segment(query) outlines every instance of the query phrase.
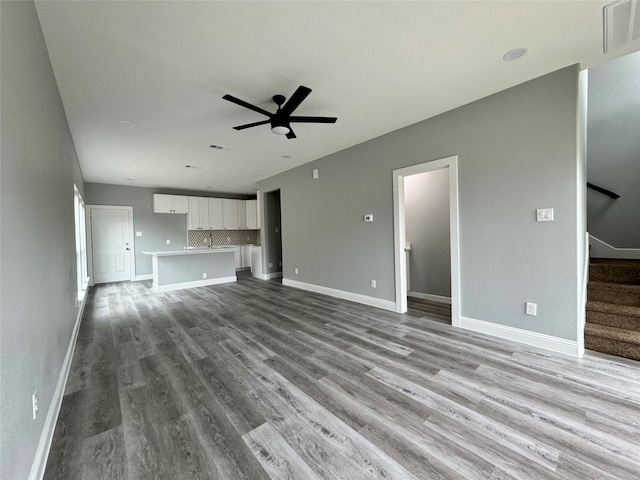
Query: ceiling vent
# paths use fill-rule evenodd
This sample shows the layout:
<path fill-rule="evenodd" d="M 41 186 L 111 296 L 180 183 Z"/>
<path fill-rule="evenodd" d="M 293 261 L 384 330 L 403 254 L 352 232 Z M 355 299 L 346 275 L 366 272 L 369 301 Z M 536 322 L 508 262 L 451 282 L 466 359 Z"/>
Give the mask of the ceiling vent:
<path fill-rule="evenodd" d="M 229 151 L 230 149 L 230 147 L 222 146 L 213 144 L 209 147 L 215 150 L 224 151 Z"/>
<path fill-rule="evenodd" d="M 640 39 L 640 6 L 638 0 L 619 0 L 604 7 L 604 51 L 605 53 L 616 47 L 618 47 L 633 41 Z"/>

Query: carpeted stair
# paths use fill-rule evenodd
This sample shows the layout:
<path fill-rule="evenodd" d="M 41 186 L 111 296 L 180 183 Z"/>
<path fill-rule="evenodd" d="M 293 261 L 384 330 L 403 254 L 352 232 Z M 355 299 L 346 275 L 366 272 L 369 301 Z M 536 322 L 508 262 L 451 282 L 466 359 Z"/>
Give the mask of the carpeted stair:
<path fill-rule="evenodd" d="M 633 359 L 640 360 L 640 260 L 600 259 L 591 259 L 589 270 L 588 296 L 586 308 L 585 347 L 592 350 Z"/>

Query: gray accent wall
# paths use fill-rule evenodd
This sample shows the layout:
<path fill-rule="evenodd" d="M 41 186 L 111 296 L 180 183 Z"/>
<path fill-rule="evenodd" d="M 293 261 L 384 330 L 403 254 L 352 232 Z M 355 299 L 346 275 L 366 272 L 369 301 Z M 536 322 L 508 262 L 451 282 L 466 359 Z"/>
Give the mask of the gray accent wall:
<path fill-rule="evenodd" d="M 584 240 L 578 203 L 582 160 L 578 152 L 579 92 L 579 67 L 570 66 L 435 117 L 393 132 L 261 181 L 260 192 L 281 188 L 284 278 L 395 302 L 392 173 L 395 169 L 456 155 L 459 160 L 461 311 L 463 316 L 576 341 L 578 337 L 579 258 Z M 555 208 L 555 222 L 535 222 L 536 208 Z M 538 314 L 535 318 L 524 314 L 526 301 L 538 303 Z M 374 223 L 365 223 L 362 216 L 367 213 L 374 213 Z M 311 179 L 314 167 L 320 170 L 319 180 Z M 370 279 L 377 279 L 377 290 L 370 286 Z M 301 268 L 299 276 L 292 273 L 295 267 Z"/>
<path fill-rule="evenodd" d="M 447 297 L 451 297 L 451 273 L 449 195 L 449 169 L 446 168 L 405 177 L 405 221 L 406 241 L 411 243 L 411 249 L 408 253 L 410 277 L 410 291 Z"/>
<path fill-rule="evenodd" d="M 1 292 L 0 321 L 0 477 L 4 479 L 27 479 L 33 462 L 79 311 L 77 305 L 76 254 L 74 224 L 74 182 L 82 194 L 84 188 L 82 175 L 33 2 L 2 2 L 0 6 L 0 80 L 1 128 L 0 232 Z M 37 420 L 32 420 L 31 396 L 36 388 L 38 392 L 39 410 Z"/>
<path fill-rule="evenodd" d="M 592 190 L 587 190 L 588 228 L 590 234 L 617 248 L 640 248 L 640 61 L 640 51 L 589 69 L 588 78 L 588 117 L 587 154 L 588 180 L 592 183 L 620 194 L 620 198 L 614 199 Z"/>

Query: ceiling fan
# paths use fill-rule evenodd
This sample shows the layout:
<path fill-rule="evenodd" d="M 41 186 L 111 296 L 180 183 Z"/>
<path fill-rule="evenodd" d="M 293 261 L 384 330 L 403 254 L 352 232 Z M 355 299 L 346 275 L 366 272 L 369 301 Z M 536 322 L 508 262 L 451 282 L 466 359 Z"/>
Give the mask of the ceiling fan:
<path fill-rule="evenodd" d="M 338 119 L 334 117 L 291 116 L 293 112 L 312 91 L 310 88 L 300 85 L 285 104 L 286 98 L 282 95 L 275 95 L 272 97 L 278 108 L 275 113 L 271 113 L 261 108 L 227 94 L 221 98 L 259 113 L 268 117 L 268 119 L 258 122 L 232 127 L 236 130 L 240 130 L 270 123 L 272 132 L 279 135 L 285 135 L 289 139 L 296 138 L 295 134 L 291 128 L 290 123 L 335 123 Z"/>

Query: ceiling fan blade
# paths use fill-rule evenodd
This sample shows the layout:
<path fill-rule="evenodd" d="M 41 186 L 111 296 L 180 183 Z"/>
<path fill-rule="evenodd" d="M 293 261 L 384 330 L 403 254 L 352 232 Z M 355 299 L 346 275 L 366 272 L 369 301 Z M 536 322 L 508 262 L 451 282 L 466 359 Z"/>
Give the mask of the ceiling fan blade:
<path fill-rule="evenodd" d="M 289 132 L 289 133 L 286 134 L 286 137 L 289 139 L 297 138 L 295 134 L 291 128 Z"/>
<path fill-rule="evenodd" d="M 242 125 L 234 127 L 233 128 L 233 129 L 238 130 L 242 130 L 244 129 L 253 127 L 269 123 L 271 121 L 268 119 L 266 120 L 249 124 Z"/>
<path fill-rule="evenodd" d="M 289 99 L 283 106 L 280 111 L 281 115 L 289 116 L 312 91 L 310 88 L 303 86 L 299 86 L 298 88 Z"/>
<path fill-rule="evenodd" d="M 288 119 L 290 123 L 291 122 L 306 123 L 334 123 L 337 121 L 337 117 L 322 117 L 300 116 L 293 116 Z"/>
<path fill-rule="evenodd" d="M 222 98 L 226 100 L 256 112 L 262 114 L 271 118 L 272 114 L 269 112 L 261 108 L 246 102 L 230 95 L 226 94 Z"/>

